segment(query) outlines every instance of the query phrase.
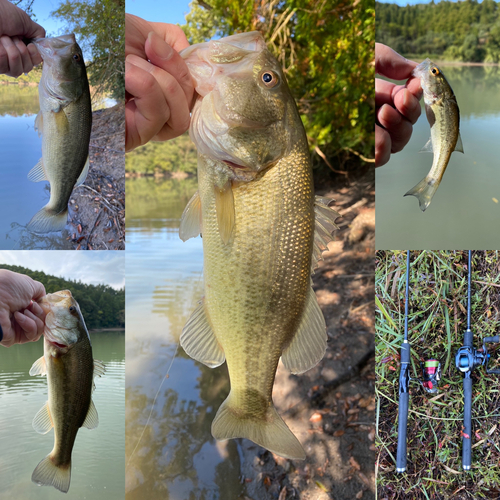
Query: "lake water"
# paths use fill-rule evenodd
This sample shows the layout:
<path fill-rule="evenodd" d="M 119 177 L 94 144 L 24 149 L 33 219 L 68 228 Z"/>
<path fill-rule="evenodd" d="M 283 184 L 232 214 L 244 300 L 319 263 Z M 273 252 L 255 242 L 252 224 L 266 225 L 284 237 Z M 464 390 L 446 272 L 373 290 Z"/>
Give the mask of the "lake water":
<path fill-rule="evenodd" d="M 415 126 L 411 140 L 402 152 L 392 155 L 390 162 L 384 166 L 376 169 L 376 249 L 500 249 L 500 154 L 500 67 L 465 67 L 441 66 L 442 70 L 454 90 L 460 110 L 460 128 L 465 154 L 453 152 L 442 181 L 430 205 L 424 213 L 420 210 L 417 199 L 412 196 L 404 197 L 405 193 L 427 175 L 432 163 L 432 153 L 418 153 L 430 137 L 430 130 L 424 110 Z"/>
<path fill-rule="evenodd" d="M 7 348 L 0 347 L 0 498 L 42 500 L 58 498 L 81 500 L 110 500 L 124 498 L 124 476 L 125 430 L 124 411 L 125 387 L 124 332 L 91 332 L 94 359 L 102 360 L 106 366 L 106 375 L 96 379 L 96 389 L 92 395 L 99 417 L 99 426 L 91 431 L 85 428 L 79 430 L 73 451 L 71 485 L 67 495 L 63 495 L 52 487 L 41 487 L 31 482 L 31 475 L 36 466 L 53 449 L 54 431 L 42 436 L 32 428 L 33 417 L 47 400 L 47 377 L 30 377 L 29 371 L 34 361 L 43 355 L 43 340 Z"/>
<path fill-rule="evenodd" d="M 178 345 L 181 330 L 203 293 L 202 270 L 202 242 L 200 237 L 182 242 L 177 235 L 182 211 L 196 189 L 195 179 L 158 181 L 151 179 L 128 179 L 127 184 L 127 235 L 126 269 L 127 281 L 126 310 L 127 333 L 126 422 L 126 500 L 146 499 L 239 499 L 246 488 L 241 482 L 240 460 L 241 454 L 239 441 L 216 442 L 209 429 L 218 408 L 229 392 L 229 383 L 225 364 L 213 370 L 190 359 Z"/>
<path fill-rule="evenodd" d="M 46 205 L 50 197 L 49 182 L 34 183 L 28 180 L 27 175 L 40 159 L 42 139 L 34 128 L 35 117 L 39 110 L 38 97 L 38 88 L 32 86 L 0 85 L 0 216 L 0 249 L 72 249 L 71 242 L 67 240 L 68 234 L 67 230 L 43 235 L 37 235 L 26 230 L 26 226 L 36 212 Z"/>

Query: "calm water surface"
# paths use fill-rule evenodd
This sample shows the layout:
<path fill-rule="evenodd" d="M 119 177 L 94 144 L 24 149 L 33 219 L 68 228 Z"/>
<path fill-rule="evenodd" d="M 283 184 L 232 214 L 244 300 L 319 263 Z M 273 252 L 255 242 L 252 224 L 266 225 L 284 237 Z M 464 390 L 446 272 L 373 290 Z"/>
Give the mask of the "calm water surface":
<path fill-rule="evenodd" d="M 195 180 L 158 182 L 148 179 L 129 179 L 127 183 L 127 245 L 126 266 L 127 284 L 126 307 L 127 336 L 126 419 L 126 500 L 145 499 L 225 499 L 236 500 L 244 493 L 244 487 L 240 481 L 240 449 L 236 440 L 218 443 L 211 437 L 210 426 L 218 408 L 229 392 L 229 383 L 225 365 L 212 370 L 190 359 L 178 345 L 182 328 L 202 295 L 202 242 L 200 237 L 183 242 L 178 238 L 178 228 L 183 208 L 197 188 Z M 147 420 L 153 406 L 151 420 Z"/>
<path fill-rule="evenodd" d="M 37 464 L 52 450 L 54 438 L 53 430 L 45 435 L 38 434 L 32 427 L 32 419 L 47 400 L 47 377 L 30 377 L 29 371 L 33 363 L 43 355 L 43 341 L 14 346 L 7 349 L 0 346 L 0 498 L 31 500 L 43 500 L 60 498 L 79 500 L 116 500 L 124 497 L 124 462 L 125 444 L 124 399 L 125 391 L 124 332 L 95 332 L 91 334 L 94 358 L 104 361 L 107 370 L 104 376 L 96 379 L 96 389 L 92 395 L 99 417 L 99 426 L 91 431 L 85 428 L 79 429 L 72 455 L 72 476 L 69 492 L 65 495 L 50 487 L 40 487 L 31 482 L 31 475 Z"/>
<path fill-rule="evenodd" d="M 39 108 L 37 87 L 20 87 L 16 85 L 0 85 L 0 215 L 0 249 L 47 249 L 72 248 L 66 239 L 67 231 L 42 235 L 37 235 L 25 229 L 32 216 L 48 202 L 50 195 L 48 182 L 33 183 L 27 179 L 27 175 L 41 157 L 41 140 L 34 128 L 34 121 Z"/>
<path fill-rule="evenodd" d="M 430 128 L 423 109 L 409 143 L 402 152 L 391 156 L 390 162 L 376 171 L 376 248 L 381 249 L 489 249 L 500 248 L 500 187 L 500 67 L 461 67 L 443 66 L 442 69 L 454 91 L 460 109 L 461 121 L 460 128 L 465 154 L 453 153 L 442 181 L 430 205 L 424 213 L 420 210 L 417 199 L 412 196 L 404 197 L 405 193 L 420 181 L 429 172 L 432 162 L 432 153 L 418 153 L 430 137 Z"/>

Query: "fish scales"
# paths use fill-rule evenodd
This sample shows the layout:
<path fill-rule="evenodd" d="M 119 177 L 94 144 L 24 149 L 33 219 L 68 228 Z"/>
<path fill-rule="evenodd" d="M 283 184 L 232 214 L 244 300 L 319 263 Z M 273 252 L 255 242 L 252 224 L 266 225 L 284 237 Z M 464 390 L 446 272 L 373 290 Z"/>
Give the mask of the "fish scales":
<path fill-rule="evenodd" d="M 267 398 L 266 403 L 270 402 L 276 368 L 284 346 L 288 345 L 297 327 L 304 307 L 306 294 L 310 285 L 310 258 L 313 238 L 314 220 L 312 183 L 310 171 L 302 143 L 285 160 L 281 160 L 275 167 L 264 172 L 254 182 L 241 184 L 233 189 L 236 213 L 252 214 L 252 217 L 238 218 L 235 227 L 235 234 L 229 245 L 224 245 L 219 234 L 212 184 L 204 169 L 200 169 L 199 185 L 204 217 L 203 221 L 204 259 L 206 286 L 205 304 L 209 311 L 212 324 L 226 356 L 232 388 L 238 396 L 237 406 L 245 413 L 246 409 L 244 390 L 258 387 Z M 283 185 L 294 195 L 284 200 Z M 228 289 L 234 289 L 236 294 L 227 294 Z"/>
<path fill-rule="evenodd" d="M 219 409 L 212 424 L 212 435 L 218 439 L 245 437 L 283 457 L 303 459 L 306 452 L 278 414 L 272 402 L 272 391 L 279 358 L 292 373 L 302 373 L 318 363 L 326 350 L 326 326 L 311 285 L 311 271 L 331 237 L 337 215 L 323 200 L 315 200 L 310 159 L 305 132 L 279 63 L 268 51 L 260 34 L 253 31 L 193 46 L 181 52 L 193 76 L 199 96 L 192 112 L 190 135 L 198 148 L 198 174 L 199 190 L 188 203 L 181 219 L 180 236 L 183 240 L 203 233 L 205 295 L 183 329 L 180 344 L 191 357 L 211 367 L 227 362 L 231 388 L 230 393 Z M 322 230 L 315 231 L 319 220 Z"/>
<path fill-rule="evenodd" d="M 420 78 L 424 96 L 426 114 L 431 130 L 431 137 L 422 150 L 434 153 L 431 169 L 425 178 L 404 195 L 412 195 L 417 197 L 421 211 L 425 211 L 430 204 L 435 193 L 438 188 L 448 164 L 453 151 L 464 152 L 459 131 L 460 116 L 456 98 L 451 87 L 439 68 L 427 59 L 414 69 L 413 76 Z"/>

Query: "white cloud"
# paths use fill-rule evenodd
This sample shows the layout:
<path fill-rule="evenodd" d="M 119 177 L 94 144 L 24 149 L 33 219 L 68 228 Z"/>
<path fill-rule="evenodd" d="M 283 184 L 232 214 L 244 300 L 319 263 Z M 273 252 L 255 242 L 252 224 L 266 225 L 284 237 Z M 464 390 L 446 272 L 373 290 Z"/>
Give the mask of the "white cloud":
<path fill-rule="evenodd" d="M 42 271 L 47 274 L 53 275 L 67 279 L 80 281 L 84 283 L 96 285 L 103 284 L 117 289 L 125 287 L 125 251 L 101 251 L 47 250 L 1 250 L 0 255 L 0 264 L 17 265 L 33 270 Z"/>

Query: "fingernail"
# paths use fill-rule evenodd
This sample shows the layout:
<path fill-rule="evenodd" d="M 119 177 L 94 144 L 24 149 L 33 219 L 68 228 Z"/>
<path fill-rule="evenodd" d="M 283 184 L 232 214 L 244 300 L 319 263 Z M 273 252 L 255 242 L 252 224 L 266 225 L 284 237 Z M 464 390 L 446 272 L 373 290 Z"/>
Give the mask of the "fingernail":
<path fill-rule="evenodd" d="M 153 51 L 160 59 L 167 60 L 171 58 L 174 52 L 173 48 L 169 45 L 163 40 L 154 32 L 150 32 L 148 35 L 148 39 L 150 44 Z"/>
<path fill-rule="evenodd" d="M 140 68 L 146 71 L 151 72 L 153 71 L 154 67 L 154 66 L 145 60 L 138 56 L 134 55 L 130 55 L 126 57 L 126 64 L 128 63 Z"/>

